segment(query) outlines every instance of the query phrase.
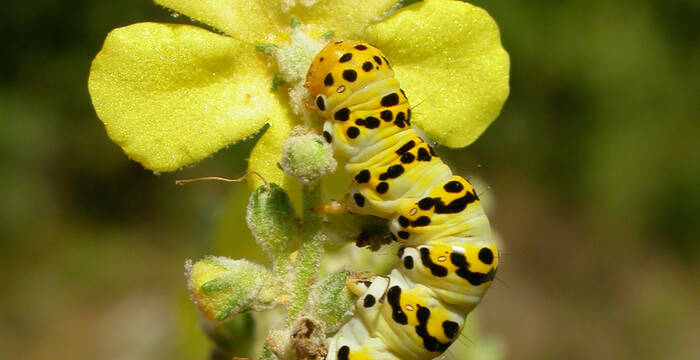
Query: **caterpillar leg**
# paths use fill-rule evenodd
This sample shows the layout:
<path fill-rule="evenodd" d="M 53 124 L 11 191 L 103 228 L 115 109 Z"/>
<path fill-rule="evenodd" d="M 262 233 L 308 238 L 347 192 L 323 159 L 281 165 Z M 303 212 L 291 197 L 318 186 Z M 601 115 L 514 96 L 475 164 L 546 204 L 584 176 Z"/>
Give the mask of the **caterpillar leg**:
<path fill-rule="evenodd" d="M 348 212 L 345 199 L 339 201 L 333 200 L 327 203 L 316 206 L 311 210 L 317 213 L 333 215 L 338 215 L 343 214 Z"/>
<path fill-rule="evenodd" d="M 388 276 L 378 275 L 367 272 L 361 272 L 348 277 L 346 283 L 347 289 L 358 297 L 356 304 L 359 308 L 367 309 L 372 308 L 376 304 L 383 302 L 390 283 L 390 279 Z"/>
<path fill-rule="evenodd" d="M 350 292 L 359 297 L 363 296 L 367 291 L 372 284 L 372 280 L 376 275 L 369 272 L 361 272 L 350 275 L 346 281 L 346 286 Z"/>
<path fill-rule="evenodd" d="M 402 360 L 393 354 L 379 338 L 370 336 L 363 322 L 357 318 L 353 318 L 339 331 L 338 335 L 334 336 L 331 340 L 328 347 L 328 354 L 325 360 Z"/>
<path fill-rule="evenodd" d="M 400 360 L 374 332 L 377 327 L 377 322 L 382 320 L 381 313 L 382 305 L 386 300 L 386 294 L 391 279 L 387 276 L 374 276 L 370 278 L 365 277 L 370 273 L 360 273 L 348 278 L 347 286 L 349 290 L 358 296 L 356 303 L 357 308 L 361 309 L 361 316 L 355 317 L 345 324 L 329 342 L 327 360 Z"/>

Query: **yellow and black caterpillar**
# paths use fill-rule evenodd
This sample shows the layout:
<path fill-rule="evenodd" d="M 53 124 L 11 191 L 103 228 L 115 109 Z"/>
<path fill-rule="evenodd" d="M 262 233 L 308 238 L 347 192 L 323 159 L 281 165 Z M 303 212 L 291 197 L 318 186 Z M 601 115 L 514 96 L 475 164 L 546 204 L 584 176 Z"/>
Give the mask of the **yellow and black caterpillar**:
<path fill-rule="evenodd" d="M 467 315 L 479 302 L 494 278 L 498 263 L 498 253 L 491 236 L 489 223 L 474 189 L 466 179 L 452 173 L 449 167 L 442 162 L 429 144 L 421 139 L 411 127 L 411 109 L 386 57 L 375 47 L 359 41 L 343 41 L 329 44 L 314 59 L 307 75 L 306 86 L 313 96 L 314 108 L 325 121 L 323 135 L 332 145 L 336 154 L 348 160 L 345 168 L 354 178 L 346 200 L 347 209 L 353 213 L 373 215 L 389 219 L 392 237 L 402 245 L 399 251 L 400 264 L 388 275 L 348 284 L 351 291 L 358 296 L 356 315 L 330 339 L 327 360 L 383 360 L 432 359 L 445 351 L 461 332 Z"/>

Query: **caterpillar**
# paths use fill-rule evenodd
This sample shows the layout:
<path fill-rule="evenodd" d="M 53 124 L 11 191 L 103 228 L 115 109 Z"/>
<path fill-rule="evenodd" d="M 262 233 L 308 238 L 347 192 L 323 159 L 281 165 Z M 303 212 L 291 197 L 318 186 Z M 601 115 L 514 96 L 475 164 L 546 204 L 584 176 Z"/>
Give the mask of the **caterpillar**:
<path fill-rule="evenodd" d="M 355 315 L 329 340 L 327 360 L 363 360 L 432 359 L 444 352 L 459 335 L 464 325 L 466 316 L 479 302 L 494 279 L 498 263 L 498 252 L 490 234 L 490 226 L 476 193 L 469 181 L 453 173 L 441 160 L 430 145 L 411 128 L 411 109 L 387 59 L 380 50 L 370 44 L 358 41 L 339 41 L 329 44 L 316 55 L 308 71 L 305 86 L 311 94 L 311 107 L 324 120 L 323 136 L 332 146 L 336 155 L 346 160 L 345 170 L 354 178 L 344 202 L 347 210 L 353 213 L 372 215 L 388 219 L 392 238 L 400 243 L 398 266 L 387 276 L 376 276 L 367 280 L 350 281 L 347 288 L 357 296 Z"/>

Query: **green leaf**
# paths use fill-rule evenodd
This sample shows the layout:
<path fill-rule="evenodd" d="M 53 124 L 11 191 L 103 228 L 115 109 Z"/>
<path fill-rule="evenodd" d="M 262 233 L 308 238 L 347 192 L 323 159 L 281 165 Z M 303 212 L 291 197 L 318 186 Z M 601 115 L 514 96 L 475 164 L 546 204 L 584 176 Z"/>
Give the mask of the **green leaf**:
<path fill-rule="evenodd" d="M 257 243 L 272 261 L 274 271 L 278 277 L 285 277 L 290 271 L 289 255 L 291 243 L 299 233 L 299 220 L 295 213 L 287 193 L 275 183 L 268 186 L 260 186 L 251 194 L 246 214 L 246 221 Z"/>
<path fill-rule="evenodd" d="M 309 300 L 307 312 L 311 317 L 322 321 L 325 325 L 325 332 L 330 333 L 336 331 L 347 319 L 351 315 L 351 311 L 355 298 L 346 287 L 346 281 L 351 272 L 347 271 L 342 271 L 330 275 L 315 284 L 309 295 Z"/>

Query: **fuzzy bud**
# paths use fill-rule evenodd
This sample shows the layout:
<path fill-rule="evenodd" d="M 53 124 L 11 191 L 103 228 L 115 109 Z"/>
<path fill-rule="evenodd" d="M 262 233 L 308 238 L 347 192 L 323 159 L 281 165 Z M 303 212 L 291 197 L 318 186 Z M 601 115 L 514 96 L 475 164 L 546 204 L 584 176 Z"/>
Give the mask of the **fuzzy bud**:
<path fill-rule="evenodd" d="M 288 196 L 282 188 L 275 184 L 271 184 L 269 188 L 262 186 L 256 189 L 250 196 L 246 217 L 247 223 L 257 243 L 270 258 L 277 275 L 286 275 L 289 271 L 289 249 L 290 243 L 297 235 L 299 231 L 299 222 Z"/>
<path fill-rule="evenodd" d="M 283 152 L 283 157 L 280 166 L 286 173 L 297 178 L 306 183 L 310 183 L 315 181 L 327 174 L 335 171 L 337 163 L 333 156 L 332 150 L 329 144 L 324 141 L 320 136 L 312 134 L 306 134 L 289 137 L 284 145 Z"/>
<path fill-rule="evenodd" d="M 272 274 L 263 266 L 244 260 L 235 260 L 223 257 L 209 256 L 193 264 L 188 260 L 185 266 L 189 291 L 192 299 L 204 316 L 212 320 L 223 321 L 235 315 L 252 309 L 259 310 L 272 306 L 278 295 L 279 286 L 275 286 Z"/>

